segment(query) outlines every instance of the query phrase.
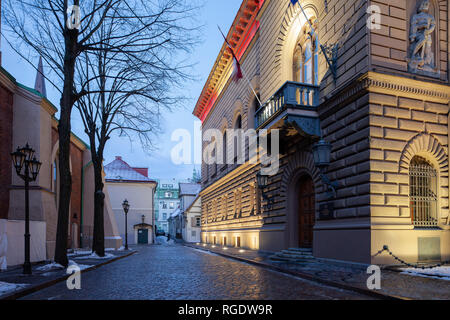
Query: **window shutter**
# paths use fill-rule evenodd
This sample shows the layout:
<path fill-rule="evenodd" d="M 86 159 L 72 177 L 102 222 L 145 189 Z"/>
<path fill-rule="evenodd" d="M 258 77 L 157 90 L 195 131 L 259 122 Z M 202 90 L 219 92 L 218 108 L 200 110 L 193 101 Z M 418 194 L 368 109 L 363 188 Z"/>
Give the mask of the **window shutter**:
<path fill-rule="evenodd" d="M 191 225 L 192 227 L 196 226 L 196 221 L 195 217 L 192 217 L 191 220 Z"/>

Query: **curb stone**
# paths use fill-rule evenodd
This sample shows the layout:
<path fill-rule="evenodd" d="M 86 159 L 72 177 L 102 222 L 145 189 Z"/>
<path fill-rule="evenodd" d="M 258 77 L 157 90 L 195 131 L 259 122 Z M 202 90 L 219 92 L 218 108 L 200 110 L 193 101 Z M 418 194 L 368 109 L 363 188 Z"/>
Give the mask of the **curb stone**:
<path fill-rule="evenodd" d="M 214 251 L 207 249 L 190 245 L 185 244 L 183 245 L 187 247 L 205 251 L 219 255 L 228 258 L 242 262 L 261 267 L 282 273 L 287 274 L 305 279 L 311 281 L 345 290 L 351 291 L 384 300 L 411 300 L 404 297 L 384 294 L 376 291 L 361 288 L 328 280 L 316 277 L 311 275 L 296 271 L 288 270 L 266 263 L 257 261 L 219 252 Z"/>
<path fill-rule="evenodd" d="M 33 286 L 25 288 L 8 295 L 0 296 L 0 300 L 16 300 L 23 297 L 41 290 L 49 287 L 63 281 L 67 280 L 71 275 L 65 275 L 55 279 Z M 112 259 L 90 267 L 80 271 L 84 273 L 94 270 L 103 266 L 119 260 L 130 256 L 138 252 L 137 251 L 133 251 L 128 254 L 116 257 Z"/>

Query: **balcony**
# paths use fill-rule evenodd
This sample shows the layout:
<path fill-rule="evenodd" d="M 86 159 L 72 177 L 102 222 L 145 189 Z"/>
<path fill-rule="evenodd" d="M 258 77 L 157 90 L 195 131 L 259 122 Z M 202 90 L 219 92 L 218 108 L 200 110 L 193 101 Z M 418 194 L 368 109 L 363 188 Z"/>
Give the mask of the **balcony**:
<path fill-rule="evenodd" d="M 320 127 L 317 112 L 317 107 L 319 103 L 320 86 L 287 81 L 275 94 L 256 111 L 255 116 L 255 129 L 270 128 L 281 120 L 290 122 L 293 120 L 307 135 L 320 135 Z"/>

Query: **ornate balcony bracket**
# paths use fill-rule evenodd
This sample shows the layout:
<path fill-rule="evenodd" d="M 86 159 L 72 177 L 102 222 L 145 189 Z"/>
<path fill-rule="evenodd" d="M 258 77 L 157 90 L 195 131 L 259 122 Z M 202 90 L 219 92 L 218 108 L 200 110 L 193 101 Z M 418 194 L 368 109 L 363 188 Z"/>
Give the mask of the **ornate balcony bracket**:
<path fill-rule="evenodd" d="M 303 136 L 316 137 L 320 137 L 321 135 L 320 121 L 319 118 L 313 117 L 293 115 L 288 115 L 285 121 L 285 125 L 293 127 L 299 134 Z"/>

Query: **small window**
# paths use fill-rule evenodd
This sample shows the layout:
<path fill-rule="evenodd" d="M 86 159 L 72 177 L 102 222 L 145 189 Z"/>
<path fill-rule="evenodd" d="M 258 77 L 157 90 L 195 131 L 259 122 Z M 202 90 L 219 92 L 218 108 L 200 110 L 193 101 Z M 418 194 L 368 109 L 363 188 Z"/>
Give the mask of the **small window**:
<path fill-rule="evenodd" d="M 225 237 L 223 237 L 223 246 L 226 246 L 227 244 L 227 238 Z"/>
<path fill-rule="evenodd" d="M 191 232 L 191 236 L 194 237 L 196 237 L 196 230 L 192 230 Z"/>
<path fill-rule="evenodd" d="M 425 159 L 416 155 L 411 161 L 409 172 L 410 182 L 410 206 L 412 223 L 413 223 L 415 227 L 436 227 L 438 223 L 437 214 L 437 172 L 431 164 Z"/>
<path fill-rule="evenodd" d="M 200 227 L 201 225 L 201 217 L 196 217 L 196 221 L 195 225 L 196 227 Z"/>

